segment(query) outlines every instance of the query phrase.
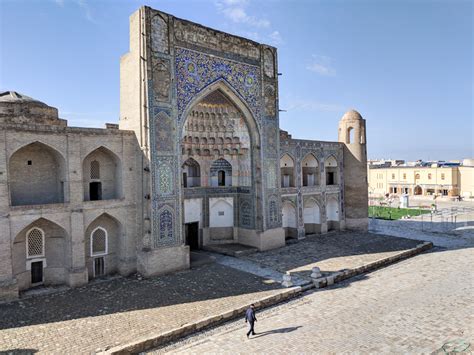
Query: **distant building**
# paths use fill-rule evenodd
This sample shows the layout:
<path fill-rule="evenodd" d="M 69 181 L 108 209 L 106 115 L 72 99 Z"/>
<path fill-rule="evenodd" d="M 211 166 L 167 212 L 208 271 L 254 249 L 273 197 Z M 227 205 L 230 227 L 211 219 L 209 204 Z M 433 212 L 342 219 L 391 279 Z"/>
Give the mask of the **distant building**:
<path fill-rule="evenodd" d="M 388 194 L 394 194 L 396 195 L 405 194 L 417 196 L 445 196 L 447 197 L 460 196 L 467 198 L 474 197 L 474 159 L 465 159 L 462 163 L 454 162 L 410 162 L 402 166 L 389 166 L 378 164 L 368 164 L 368 171 L 369 194 L 372 196 L 382 196 Z"/>

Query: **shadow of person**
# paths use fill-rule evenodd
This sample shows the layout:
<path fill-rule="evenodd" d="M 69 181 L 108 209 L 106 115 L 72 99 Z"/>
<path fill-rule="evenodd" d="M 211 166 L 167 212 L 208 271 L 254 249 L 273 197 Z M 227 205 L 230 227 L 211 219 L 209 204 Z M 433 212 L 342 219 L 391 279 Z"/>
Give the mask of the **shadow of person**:
<path fill-rule="evenodd" d="M 255 333 L 255 336 L 251 337 L 254 338 L 260 337 L 272 334 L 276 334 L 289 333 L 294 331 L 303 326 L 297 326 L 295 327 L 291 327 L 276 329 L 273 330 Z"/>

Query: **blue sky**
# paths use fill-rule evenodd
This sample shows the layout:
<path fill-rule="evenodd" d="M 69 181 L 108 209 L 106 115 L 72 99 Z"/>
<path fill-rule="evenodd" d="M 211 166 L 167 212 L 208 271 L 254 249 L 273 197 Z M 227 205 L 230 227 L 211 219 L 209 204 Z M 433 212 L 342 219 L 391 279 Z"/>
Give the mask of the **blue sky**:
<path fill-rule="evenodd" d="M 473 96 L 473 1 L 381 0 L 323 0 L 212 0 L 188 1 L 62 0 L 0 0 L 0 89 L 15 90 L 59 108 L 60 116 L 68 120 L 70 126 L 89 126 L 102 127 L 105 122 L 117 122 L 119 115 L 119 57 L 128 51 L 128 16 L 143 4 L 201 24 L 278 47 L 280 79 L 280 108 L 288 111 L 280 114 L 280 126 L 296 138 L 337 140 L 337 123 L 345 111 L 351 108 L 357 109 L 367 121 L 368 155 L 373 158 L 432 159 L 458 159 L 474 155 Z"/>

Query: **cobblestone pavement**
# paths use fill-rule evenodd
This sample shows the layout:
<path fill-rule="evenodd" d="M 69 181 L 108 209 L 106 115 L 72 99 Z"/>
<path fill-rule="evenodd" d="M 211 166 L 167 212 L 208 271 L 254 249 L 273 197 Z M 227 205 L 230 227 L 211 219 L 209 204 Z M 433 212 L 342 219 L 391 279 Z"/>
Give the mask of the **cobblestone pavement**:
<path fill-rule="evenodd" d="M 54 294 L 34 297 L 11 303 L 0 305 L 0 352 L 18 351 L 28 349 L 45 353 L 66 354 L 88 353 L 111 346 L 130 342 L 150 333 L 157 333 L 175 328 L 187 323 L 236 308 L 278 292 L 278 284 L 269 284 L 259 277 L 217 264 L 208 264 L 196 269 L 142 281 L 130 278 L 120 278 Z"/>
<path fill-rule="evenodd" d="M 423 231 L 413 228 L 413 222 L 401 220 L 396 221 L 374 220 L 370 220 L 370 228 L 373 233 L 377 233 L 383 236 L 393 236 L 415 240 L 431 241 L 436 246 L 448 248 L 474 247 L 474 233 L 468 230 L 464 231 L 459 231 L 455 234 L 440 233 L 427 231 Z"/>
<path fill-rule="evenodd" d="M 329 288 L 310 292 L 297 300 L 257 313 L 256 336 L 250 339 L 245 338 L 246 329 L 243 320 L 235 321 L 158 350 L 153 353 L 206 354 L 250 354 L 369 353 L 373 354 L 402 353 L 415 354 L 437 352 L 442 353 L 441 347 L 449 341 L 457 340 L 459 344 L 472 344 L 468 350 L 472 351 L 474 344 L 474 283 L 472 269 L 474 262 L 474 250 L 468 247 L 450 250 L 439 248 L 372 273 L 348 280 Z"/>
<path fill-rule="evenodd" d="M 388 238 L 371 233 L 355 232 L 338 232 L 324 235 L 309 236 L 295 244 L 291 244 L 279 249 L 244 256 L 241 258 L 284 273 L 288 271 L 293 275 L 301 277 L 309 277 L 312 267 L 317 266 L 321 269 L 323 275 L 342 270 L 356 268 L 380 259 L 386 258 L 417 246 L 420 242 L 403 238 L 392 237 Z"/>

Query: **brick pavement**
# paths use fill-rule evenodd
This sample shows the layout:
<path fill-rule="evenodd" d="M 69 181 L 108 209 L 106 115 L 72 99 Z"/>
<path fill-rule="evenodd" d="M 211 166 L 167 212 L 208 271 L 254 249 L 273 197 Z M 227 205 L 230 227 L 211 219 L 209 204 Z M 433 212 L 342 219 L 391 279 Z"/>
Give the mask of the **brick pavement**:
<path fill-rule="evenodd" d="M 282 248 L 261 253 L 255 253 L 241 258 L 266 266 L 284 273 L 288 271 L 293 275 L 301 277 L 309 277 L 312 267 L 319 266 L 324 276 L 325 275 L 345 269 L 353 269 L 381 259 L 390 257 L 406 250 L 416 247 L 420 241 L 394 237 L 389 238 L 370 233 L 360 232 L 340 232 L 323 235 L 310 236 L 294 244 L 288 245 Z"/>
<path fill-rule="evenodd" d="M 203 265 L 188 271 L 141 281 L 132 278 L 115 280 L 93 284 L 74 290 L 67 290 L 53 295 L 39 296 L 0 306 L 0 352 L 15 349 L 31 349 L 49 353 L 88 353 L 121 344 L 126 344 L 148 335 L 158 333 L 237 308 L 267 296 L 281 292 L 278 283 L 270 283 L 262 278 L 260 265 L 267 265 L 269 269 L 274 269 L 276 275 L 289 270 L 294 274 L 307 277 L 314 263 L 326 272 L 355 267 L 392 255 L 416 246 L 419 242 L 400 238 L 389 238 L 366 233 L 335 233 L 324 236 L 312 237 L 280 249 L 237 259 L 229 258 L 249 264 L 242 266 L 222 265 L 222 261 Z"/>
<path fill-rule="evenodd" d="M 169 352 L 183 354 L 234 354 L 343 353 L 369 353 L 373 354 L 406 353 L 411 354 L 439 352 L 442 346 L 449 341 L 461 339 L 461 343 L 471 343 L 470 352 L 474 344 L 474 277 L 472 273 L 474 254 L 472 248 L 462 248 L 451 250 L 436 248 L 436 250 L 357 278 L 349 280 L 329 288 L 308 293 L 305 297 L 259 313 L 256 328 L 258 334 L 252 339 L 246 339 L 244 323 L 241 319 L 152 353 Z"/>
<path fill-rule="evenodd" d="M 45 353 L 65 354 L 88 353 L 111 346 L 130 342 L 147 334 L 163 331 L 241 306 L 278 292 L 278 284 L 269 284 L 259 277 L 217 264 L 208 264 L 196 269 L 142 281 L 121 278 L 49 295 L 35 297 L 7 304 L 0 305 L 0 352 L 27 349 Z"/>

